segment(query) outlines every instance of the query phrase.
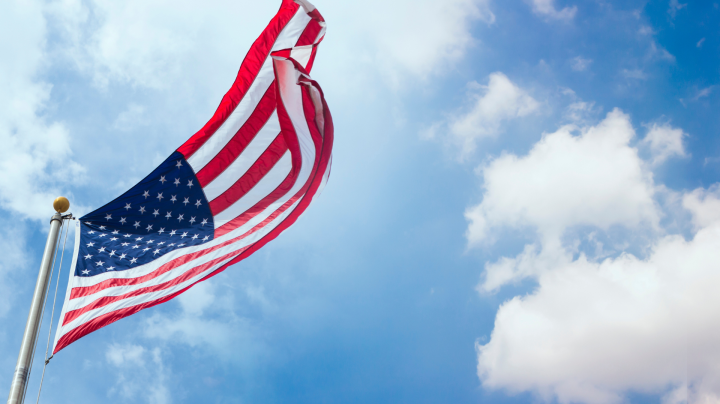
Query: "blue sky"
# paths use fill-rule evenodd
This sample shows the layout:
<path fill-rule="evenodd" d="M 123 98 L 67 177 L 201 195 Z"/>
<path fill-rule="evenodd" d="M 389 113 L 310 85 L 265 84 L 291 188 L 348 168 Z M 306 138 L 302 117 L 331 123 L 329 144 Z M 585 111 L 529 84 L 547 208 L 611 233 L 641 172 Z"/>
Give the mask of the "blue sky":
<path fill-rule="evenodd" d="M 43 402 L 232 403 L 708 403 L 720 401 L 718 267 L 720 259 L 720 144 L 719 140 L 720 8 L 717 2 L 642 1 L 486 0 L 317 2 L 329 25 L 312 75 L 323 87 L 335 120 L 336 136 L 332 176 L 321 197 L 292 228 L 250 258 L 166 304 L 142 312 L 96 332 L 63 350 L 49 365 L 43 389 Z M 279 7 L 275 2 L 131 0 L 120 3 L 103 0 L 8 1 L 0 15 L 0 233 L 0 381 L 0 395 L 7 394 L 51 213 L 51 200 L 60 194 L 68 196 L 78 217 L 104 204 L 144 177 L 207 121 L 232 81 L 247 49 Z M 35 398 L 41 369 L 38 355 L 27 397 Z"/>

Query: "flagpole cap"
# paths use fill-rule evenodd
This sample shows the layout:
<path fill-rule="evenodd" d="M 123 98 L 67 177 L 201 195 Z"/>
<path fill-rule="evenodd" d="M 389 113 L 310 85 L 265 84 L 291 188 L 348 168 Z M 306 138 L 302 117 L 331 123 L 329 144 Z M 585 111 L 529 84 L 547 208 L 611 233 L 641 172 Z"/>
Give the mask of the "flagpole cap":
<path fill-rule="evenodd" d="M 53 206 L 56 212 L 60 213 L 64 213 L 68 211 L 70 207 L 70 203 L 68 199 L 64 197 L 60 197 L 56 198 L 53 203 Z"/>

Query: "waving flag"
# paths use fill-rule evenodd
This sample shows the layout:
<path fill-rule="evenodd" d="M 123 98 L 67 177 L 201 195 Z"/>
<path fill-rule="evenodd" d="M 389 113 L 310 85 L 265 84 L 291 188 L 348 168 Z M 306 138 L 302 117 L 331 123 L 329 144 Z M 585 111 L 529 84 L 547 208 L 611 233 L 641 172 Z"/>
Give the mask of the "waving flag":
<path fill-rule="evenodd" d="M 242 64 L 235 82 L 208 123 L 147 177 L 127 192 L 103 207 L 81 218 L 77 223 L 76 244 L 69 284 L 53 349 L 54 354 L 87 334 L 146 308 L 165 302 L 249 256 L 292 224 L 321 190 L 329 177 L 333 139 L 332 120 L 319 85 L 309 77 L 318 45 L 325 34 L 325 23 L 319 12 L 305 0 L 283 0 L 280 10 L 253 45 Z"/>

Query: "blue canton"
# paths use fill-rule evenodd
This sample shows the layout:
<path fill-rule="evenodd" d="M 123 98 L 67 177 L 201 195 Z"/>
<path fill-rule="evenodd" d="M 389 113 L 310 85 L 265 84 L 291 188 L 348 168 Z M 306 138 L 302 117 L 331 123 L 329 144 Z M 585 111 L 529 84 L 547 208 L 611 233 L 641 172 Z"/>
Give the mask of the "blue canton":
<path fill-rule="evenodd" d="M 174 250 L 202 244 L 212 240 L 214 236 L 213 217 L 204 193 L 193 171 L 181 153 L 175 152 L 147 177 L 123 195 L 99 209 L 81 218 L 79 255 L 75 275 L 87 277 L 113 271 L 122 271 L 148 263 Z"/>

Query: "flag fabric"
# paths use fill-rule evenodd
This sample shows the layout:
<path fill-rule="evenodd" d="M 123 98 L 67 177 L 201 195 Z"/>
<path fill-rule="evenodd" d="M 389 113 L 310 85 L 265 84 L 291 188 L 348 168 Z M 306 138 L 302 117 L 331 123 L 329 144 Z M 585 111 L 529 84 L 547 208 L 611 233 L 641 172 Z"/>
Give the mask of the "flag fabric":
<path fill-rule="evenodd" d="M 321 191 L 329 176 L 333 141 L 333 124 L 322 90 L 310 76 L 318 45 L 324 37 L 326 26 L 321 14 L 306 0 L 283 0 L 280 10 L 252 46 L 241 65 L 237 78 L 209 122 L 140 183 L 107 205 L 79 219 L 77 223 L 75 250 L 68 286 L 53 350 L 53 355 L 85 335 L 146 308 L 165 302 L 249 256 L 290 226 Z"/>

